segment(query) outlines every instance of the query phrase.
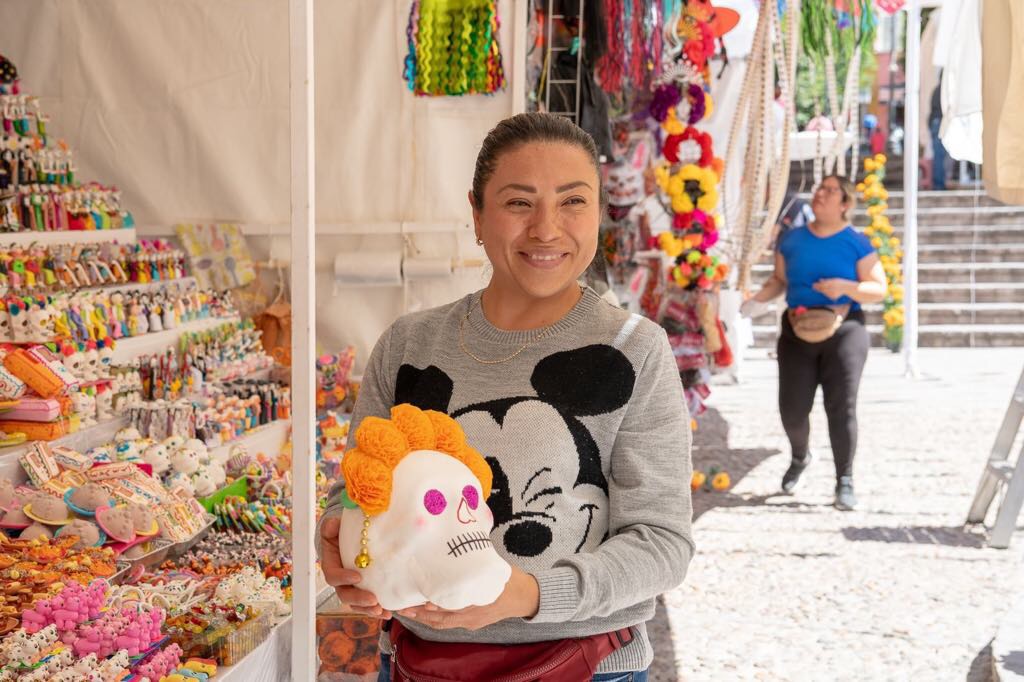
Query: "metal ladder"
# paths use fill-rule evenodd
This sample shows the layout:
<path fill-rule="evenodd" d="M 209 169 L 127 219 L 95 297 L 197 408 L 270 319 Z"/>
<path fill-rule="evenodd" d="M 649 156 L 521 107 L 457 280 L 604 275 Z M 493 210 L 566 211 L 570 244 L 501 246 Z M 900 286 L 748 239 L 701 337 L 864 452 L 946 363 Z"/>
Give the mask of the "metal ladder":
<path fill-rule="evenodd" d="M 580 121 L 580 97 L 581 93 L 580 78 L 582 72 L 584 0 L 579 0 L 577 19 L 576 48 L 576 75 L 574 79 L 551 79 L 552 62 L 555 54 L 572 50 L 572 46 L 554 46 L 554 19 L 566 19 L 565 15 L 555 14 L 555 0 L 548 0 L 547 5 L 546 40 L 547 50 L 545 56 L 544 71 L 545 111 L 571 118 L 578 126 Z M 570 84 L 574 85 L 574 109 L 570 111 L 551 111 L 551 89 L 553 85 L 565 86 Z"/>
<path fill-rule="evenodd" d="M 988 511 L 1001 485 L 1007 484 L 1005 496 L 999 506 L 994 526 L 989 535 L 989 545 L 995 548 L 1007 548 L 1016 525 L 1017 518 L 1024 502 L 1024 447 L 1019 455 L 1015 464 L 1010 464 L 1009 455 L 1024 419 L 1024 371 L 1022 371 L 984 470 L 967 518 L 967 524 L 983 524 Z"/>

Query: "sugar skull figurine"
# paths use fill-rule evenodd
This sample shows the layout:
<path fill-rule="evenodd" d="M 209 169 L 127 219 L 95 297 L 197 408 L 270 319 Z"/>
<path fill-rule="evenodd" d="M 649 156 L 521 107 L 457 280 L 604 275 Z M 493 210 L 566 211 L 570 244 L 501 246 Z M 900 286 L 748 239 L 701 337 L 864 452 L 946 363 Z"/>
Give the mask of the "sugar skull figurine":
<path fill-rule="evenodd" d="M 446 415 L 405 404 L 393 407 L 390 420 L 371 417 L 364 419 L 355 433 L 356 448 L 345 454 L 342 465 L 347 485 L 339 537 L 342 564 L 362 573 L 360 587 L 374 593 L 384 609 L 395 610 L 430 602 L 448 610 L 492 603 L 502 592 L 512 569 L 494 550 L 490 537 L 494 519 L 485 502 L 491 491 L 492 473 L 482 455 L 467 444 L 460 426 Z"/>
<path fill-rule="evenodd" d="M 213 494 L 217 489 L 213 476 L 207 466 L 203 465 L 198 468 L 191 476 L 192 486 L 194 490 L 194 494 L 200 497 L 206 497 Z"/>
<path fill-rule="evenodd" d="M 171 456 L 170 462 L 174 471 L 188 475 L 194 474 L 200 465 L 200 455 L 196 450 L 187 446 L 183 446 L 175 450 Z"/>
<path fill-rule="evenodd" d="M 143 453 L 143 461 L 151 465 L 154 475 L 160 476 L 170 468 L 170 459 L 167 447 L 162 442 L 148 446 Z"/>

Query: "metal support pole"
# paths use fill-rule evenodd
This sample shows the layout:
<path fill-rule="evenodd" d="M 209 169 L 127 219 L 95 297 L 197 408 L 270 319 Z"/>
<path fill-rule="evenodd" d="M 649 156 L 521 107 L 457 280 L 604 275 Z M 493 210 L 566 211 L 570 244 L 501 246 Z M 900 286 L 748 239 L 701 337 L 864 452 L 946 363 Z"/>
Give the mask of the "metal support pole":
<path fill-rule="evenodd" d="M 917 358 L 918 342 L 918 215 L 919 139 L 920 49 L 921 21 L 920 0 L 908 0 L 906 7 L 907 16 L 905 70 L 904 139 L 904 259 L 903 263 L 905 316 L 902 348 L 907 376 L 916 378 L 918 374 Z"/>
<path fill-rule="evenodd" d="M 315 552 L 314 543 L 316 498 L 314 485 L 315 475 L 314 349 L 315 311 L 314 264 L 315 250 L 315 187 L 314 60 L 313 0 L 289 0 L 290 76 L 291 225 L 292 359 L 292 393 L 293 565 L 291 680 L 313 680 L 316 676 L 316 640 L 314 623 L 316 605 Z"/>

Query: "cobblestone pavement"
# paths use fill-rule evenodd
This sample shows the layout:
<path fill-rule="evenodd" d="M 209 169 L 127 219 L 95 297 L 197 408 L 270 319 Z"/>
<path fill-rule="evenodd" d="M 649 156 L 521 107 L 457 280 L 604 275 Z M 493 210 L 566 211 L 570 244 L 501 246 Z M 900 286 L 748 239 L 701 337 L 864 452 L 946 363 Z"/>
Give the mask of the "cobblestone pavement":
<path fill-rule="evenodd" d="M 793 497 L 777 493 L 790 453 L 776 410 L 776 363 L 767 359 L 747 361 L 742 385 L 716 387 L 695 440 L 694 461 L 699 469 L 717 462 L 731 473 L 735 487 L 727 493 L 696 492 L 694 532 L 699 551 L 682 586 L 666 595 L 650 628 L 656 651 L 651 680 L 988 680 L 990 663 L 987 647 L 1014 595 L 1024 589 L 1021 567 L 1024 533 L 1017 533 L 1009 550 L 987 549 L 979 529 L 963 527 L 968 506 L 1024 359 L 1023 349 L 923 349 L 920 353 L 921 379 L 905 380 L 900 356 L 873 349 L 862 384 L 859 409 L 860 440 L 854 475 L 861 508 L 845 514 L 832 509 L 834 472 L 820 396 L 812 414 L 812 447 L 817 457 Z"/>

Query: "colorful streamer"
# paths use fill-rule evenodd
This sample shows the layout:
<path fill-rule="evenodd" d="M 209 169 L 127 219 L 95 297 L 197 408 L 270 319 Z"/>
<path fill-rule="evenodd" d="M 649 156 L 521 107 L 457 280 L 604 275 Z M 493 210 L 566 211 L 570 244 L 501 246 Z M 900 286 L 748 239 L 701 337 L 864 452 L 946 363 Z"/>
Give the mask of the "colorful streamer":
<path fill-rule="evenodd" d="M 406 31 L 407 55 L 404 61 L 403 76 L 409 89 L 418 96 L 457 96 L 471 94 L 492 94 L 505 87 L 505 79 L 498 37 L 500 23 L 495 0 L 415 0 L 412 4 Z"/>

